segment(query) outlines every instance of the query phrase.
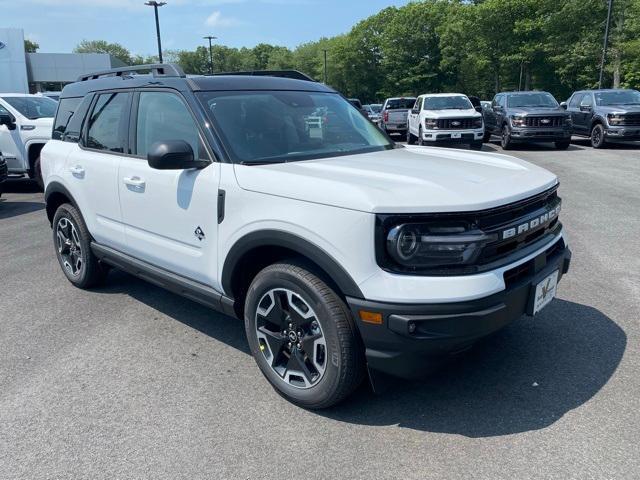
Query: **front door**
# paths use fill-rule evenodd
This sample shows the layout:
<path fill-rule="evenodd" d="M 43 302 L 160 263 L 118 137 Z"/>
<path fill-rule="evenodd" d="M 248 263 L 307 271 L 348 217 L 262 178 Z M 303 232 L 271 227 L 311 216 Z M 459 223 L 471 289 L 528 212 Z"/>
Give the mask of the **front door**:
<path fill-rule="evenodd" d="M 195 158 L 210 160 L 197 124 L 188 106 L 178 94 L 167 91 L 143 91 L 136 95 L 132 112 L 130 145 L 131 155 L 123 158 L 119 171 L 119 186 L 121 207 L 128 253 L 139 259 L 196 281 L 216 287 L 217 283 L 217 207 L 219 176 L 219 164 L 214 162 L 204 169 L 170 170 L 157 170 L 150 167 L 146 159 L 147 153 L 154 143 L 171 140 L 184 140 L 192 146 Z"/>

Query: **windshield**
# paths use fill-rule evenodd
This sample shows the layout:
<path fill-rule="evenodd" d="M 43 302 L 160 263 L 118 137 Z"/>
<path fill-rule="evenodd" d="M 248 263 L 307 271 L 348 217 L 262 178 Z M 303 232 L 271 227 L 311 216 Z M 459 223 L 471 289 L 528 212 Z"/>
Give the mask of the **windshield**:
<path fill-rule="evenodd" d="M 423 110 L 436 110 L 459 109 L 470 109 L 474 108 L 466 96 L 445 96 L 441 97 L 425 97 Z"/>
<path fill-rule="evenodd" d="M 385 109 L 389 110 L 398 109 L 410 109 L 414 106 L 416 99 L 414 98 L 403 98 L 399 99 L 390 99 L 386 102 Z"/>
<path fill-rule="evenodd" d="M 48 118 L 54 118 L 57 106 L 57 102 L 45 97 L 13 97 L 7 96 L 2 98 L 25 117 L 29 119 Z"/>
<path fill-rule="evenodd" d="M 243 92 L 202 92 L 197 95 L 207 110 L 227 150 L 235 162 L 247 164 L 286 162 L 380 151 L 394 148 L 394 144 L 355 108 L 338 94 L 300 91 L 261 91 Z"/>
<path fill-rule="evenodd" d="M 626 90 L 624 91 L 594 92 L 597 105 L 601 106 L 614 105 L 640 105 L 640 92 L 633 90 Z"/>
<path fill-rule="evenodd" d="M 380 104 L 371 104 L 373 105 L 369 105 L 369 109 L 374 113 L 380 113 L 382 109 L 382 105 Z"/>
<path fill-rule="evenodd" d="M 552 95 L 546 92 L 535 92 L 532 93 L 513 95 L 508 96 L 508 107 L 512 108 L 523 107 L 546 107 L 550 108 L 554 107 L 558 107 L 558 103 Z"/>

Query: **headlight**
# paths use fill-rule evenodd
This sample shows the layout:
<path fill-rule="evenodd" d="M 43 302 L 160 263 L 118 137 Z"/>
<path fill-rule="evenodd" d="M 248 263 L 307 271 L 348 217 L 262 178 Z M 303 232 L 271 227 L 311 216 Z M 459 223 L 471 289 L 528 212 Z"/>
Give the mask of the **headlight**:
<path fill-rule="evenodd" d="M 481 117 L 477 117 L 479 118 L 475 118 L 474 121 L 473 126 L 474 124 L 474 128 L 481 128 L 483 125 L 483 118 Z"/>
<path fill-rule="evenodd" d="M 437 127 L 437 123 L 436 119 L 430 118 L 425 118 L 425 128 L 430 129 L 438 128 Z"/>
<path fill-rule="evenodd" d="M 474 262 L 484 245 L 495 238 L 478 230 L 469 230 L 463 225 L 438 226 L 425 224 L 403 224 L 392 228 L 387 235 L 386 244 L 387 252 L 395 262 L 405 267 L 416 268 L 429 268 L 446 266 L 465 265 Z"/>
<path fill-rule="evenodd" d="M 518 127 L 522 127 L 526 126 L 526 122 L 525 117 L 513 116 L 511 118 L 511 122 L 513 126 Z"/>
<path fill-rule="evenodd" d="M 624 118 L 622 115 L 616 114 L 609 114 L 608 116 L 609 124 L 612 125 L 619 125 L 623 123 Z"/>

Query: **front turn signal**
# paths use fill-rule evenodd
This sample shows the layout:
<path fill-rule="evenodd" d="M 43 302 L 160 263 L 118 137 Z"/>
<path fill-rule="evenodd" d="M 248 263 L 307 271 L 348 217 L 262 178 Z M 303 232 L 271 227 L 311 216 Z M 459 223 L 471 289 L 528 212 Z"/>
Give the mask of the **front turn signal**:
<path fill-rule="evenodd" d="M 382 325 L 383 321 L 382 313 L 359 310 L 359 317 L 363 322 L 378 325 Z"/>

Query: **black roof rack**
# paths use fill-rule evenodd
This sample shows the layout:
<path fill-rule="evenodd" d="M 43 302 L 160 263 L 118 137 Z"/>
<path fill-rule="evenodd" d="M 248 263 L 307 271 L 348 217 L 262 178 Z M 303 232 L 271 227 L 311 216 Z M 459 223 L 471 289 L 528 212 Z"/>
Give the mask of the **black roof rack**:
<path fill-rule="evenodd" d="M 77 81 L 84 81 L 97 79 L 103 77 L 114 76 L 119 77 L 128 72 L 135 72 L 148 71 L 155 77 L 185 77 L 185 74 L 179 66 L 174 64 L 150 64 L 146 65 L 141 65 L 121 67 L 80 76 Z"/>
<path fill-rule="evenodd" d="M 257 70 L 253 71 L 247 71 L 233 72 L 217 73 L 207 76 L 264 76 L 285 78 L 297 80 L 301 80 L 315 82 L 317 81 L 303 73 L 296 70 Z"/>

